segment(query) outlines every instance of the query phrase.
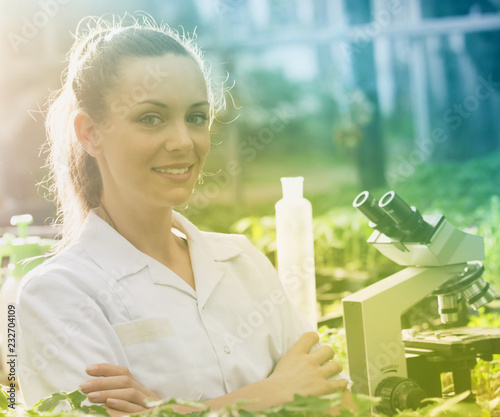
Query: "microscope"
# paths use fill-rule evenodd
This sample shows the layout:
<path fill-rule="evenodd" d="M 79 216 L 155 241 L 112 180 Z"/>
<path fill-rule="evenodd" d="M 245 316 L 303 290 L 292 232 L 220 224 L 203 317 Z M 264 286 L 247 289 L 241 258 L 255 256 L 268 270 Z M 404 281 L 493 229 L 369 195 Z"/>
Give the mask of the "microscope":
<path fill-rule="evenodd" d="M 495 295 L 489 284 L 482 279 L 484 251 L 483 238 L 456 229 L 441 215 L 421 215 L 417 209 L 408 205 L 393 190 L 384 194 L 379 202 L 365 190 L 355 198 L 353 205 L 370 220 L 370 225 L 374 230 L 368 240 L 381 253 L 406 268 L 347 297 L 342 300 L 349 370 L 354 392 L 382 398 L 377 410 L 391 416 L 399 410 L 419 407 L 424 398 L 442 397 L 441 372 L 452 372 L 455 394 L 471 390 L 471 371 L 478 357 L 491 360 L 493 354 L 500 353 L 500 329 L 483 329 L 470 327 L 450 328 L 419 333 L 413 329 L 402 330 L 401 316 L 417 303 L 427 297 L 434 295 L 438 297 L 439 315 L 443 324 L 457 321 L 459 300 L 462 296 L 475 310 L 494 299 Z"/>

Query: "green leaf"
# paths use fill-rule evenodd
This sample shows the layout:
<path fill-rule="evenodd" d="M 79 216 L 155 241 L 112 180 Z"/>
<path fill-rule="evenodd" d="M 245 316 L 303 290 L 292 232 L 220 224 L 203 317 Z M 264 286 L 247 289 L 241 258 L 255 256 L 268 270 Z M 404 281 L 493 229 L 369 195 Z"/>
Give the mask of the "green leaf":
<path fill-rule="evenodd" d="M 0 391 L 0 410 L 4 410 L 7 411 L 8 409 L 8 395 L 7 395 L 2 386 L 2 388 Z"/>
<path fill-rule="evenodd" d="M 453 397 L 445 401 L 432 410 L 429 414 L 429 417 L 433 417 L 437 416 L 443 411 L 448 410 L 454 405 L 468 397 L 470 395 L 470 391 L 466 391 Z"/>
<path fill-rule="evenodd" d="M 81 407 L 81 403 L 87 398 L 87 396 L 79 391 L 80 390 L 76 390 L 66 395 L 73 409 L 76 409 Z"/>
<path fill-rule="evenodd" d="M 495 399 L 494 399 L 489 402 L 489 406 L 491 410 L 493 410 L 500 406 L 500 397 L 499 397 Z"/>
<path fill-rule="evenodd" d="M 243 410 L 238 410 L 238 417 L 255 417 L 256 415 L 256 413 L 254 412 L 242 409 Z"/>
<path fill-rule="evenodd" d="M 380 401 L 380 398 L 367 396 L 368 395 L 359 394 L 355 394 L 357 395 L 352 395 L 353 402 L 357 405 L 359 412 L 363 411 L 367 411 L 371 410 L 372 407 L 377 405 Z"/>
<path fill-rule="evenodd" d="M 340 393 L 336 393 L 329 396 L 322 397 L 310 396 L 303 396 L 295 394 L 293 401 L 283 405 L 283 409 L 288 411 L 297 412 L 304 412 L 319 413 L 324 412 L 333 407 L 340 405 Z"/>
<path fill-rule="evenodd" d="M 89 414 L 91 410 L 95 413 L 101 415 L 109 417 L 109 413 L 107 412 L 106 408 L 97 405 L 94 405 L 90 406 L 84 406 L 80 408 L 87 414 Z"/>
<path fill-rule="evenodd" d="M 68 396 L 64 393 L 57 392 L 59 393 L 53 393 L 50 397 L 40 400 L 33 408 L 41 412 L 51 412 L 58 406 L 60 402 L 66 400 Z"/>
<path fill-rule="evenodd" d="M 192 400 L 188 400 L 172 398 L 167 398 L 169 399 L 165 399 L 157 401 L 148 401 L 147 404 L 149 407 L 153 407 L 164 406 L 172 404 L 177 404 L 189 406 L 196 408 L 204 409 L 207 406 L 203 403 Z"/>

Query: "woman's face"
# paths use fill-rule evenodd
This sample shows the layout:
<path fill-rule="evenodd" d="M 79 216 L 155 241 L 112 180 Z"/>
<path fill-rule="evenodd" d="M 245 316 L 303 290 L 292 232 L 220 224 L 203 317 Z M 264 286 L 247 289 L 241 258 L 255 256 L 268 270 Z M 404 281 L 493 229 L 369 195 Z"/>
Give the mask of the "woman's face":
<path fill-rule="evenodd" d="M 210 148 L 209 129 L 209 107 L 205 80 L 198 66 L 190 57 L 169 54 L 159 57 L 126 59 L 121 64 L 118 74 L 118 81 L 107 97 L 108 112 L 104 122 L 100 124 L 100 152 L 97 157 L 103 181 L 103 197 L 117 199 L 125 204 L 143 204 L 166 207 L 174 207 L 185 203 L 191 194 Z"/>

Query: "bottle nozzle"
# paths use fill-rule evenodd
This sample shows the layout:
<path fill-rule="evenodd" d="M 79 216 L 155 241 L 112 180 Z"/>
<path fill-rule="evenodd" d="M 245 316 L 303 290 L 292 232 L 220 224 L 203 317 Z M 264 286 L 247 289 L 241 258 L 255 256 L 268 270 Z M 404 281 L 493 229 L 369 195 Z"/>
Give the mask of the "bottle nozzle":
<path fill-rule="evenodd" d="M 303 198 L 303 185 L 304 177 L 283 177 L 281 178 L 283 193 L 283 198 L 299 199 Z"/>

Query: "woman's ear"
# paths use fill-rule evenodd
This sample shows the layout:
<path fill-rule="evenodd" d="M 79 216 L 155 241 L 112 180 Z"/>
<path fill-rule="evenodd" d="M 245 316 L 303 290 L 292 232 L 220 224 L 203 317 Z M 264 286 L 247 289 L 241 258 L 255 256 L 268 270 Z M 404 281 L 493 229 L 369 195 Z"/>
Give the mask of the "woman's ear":
<path fill-rule="evenodd" d="M 102 152 L 102 133 L 99 129 L 96 122 L 84 111 L 80 111 L 76 116 L 74 120 L 74 127 L 77 138 L 82 146 L 91 156 L 96 157 Z"/>

